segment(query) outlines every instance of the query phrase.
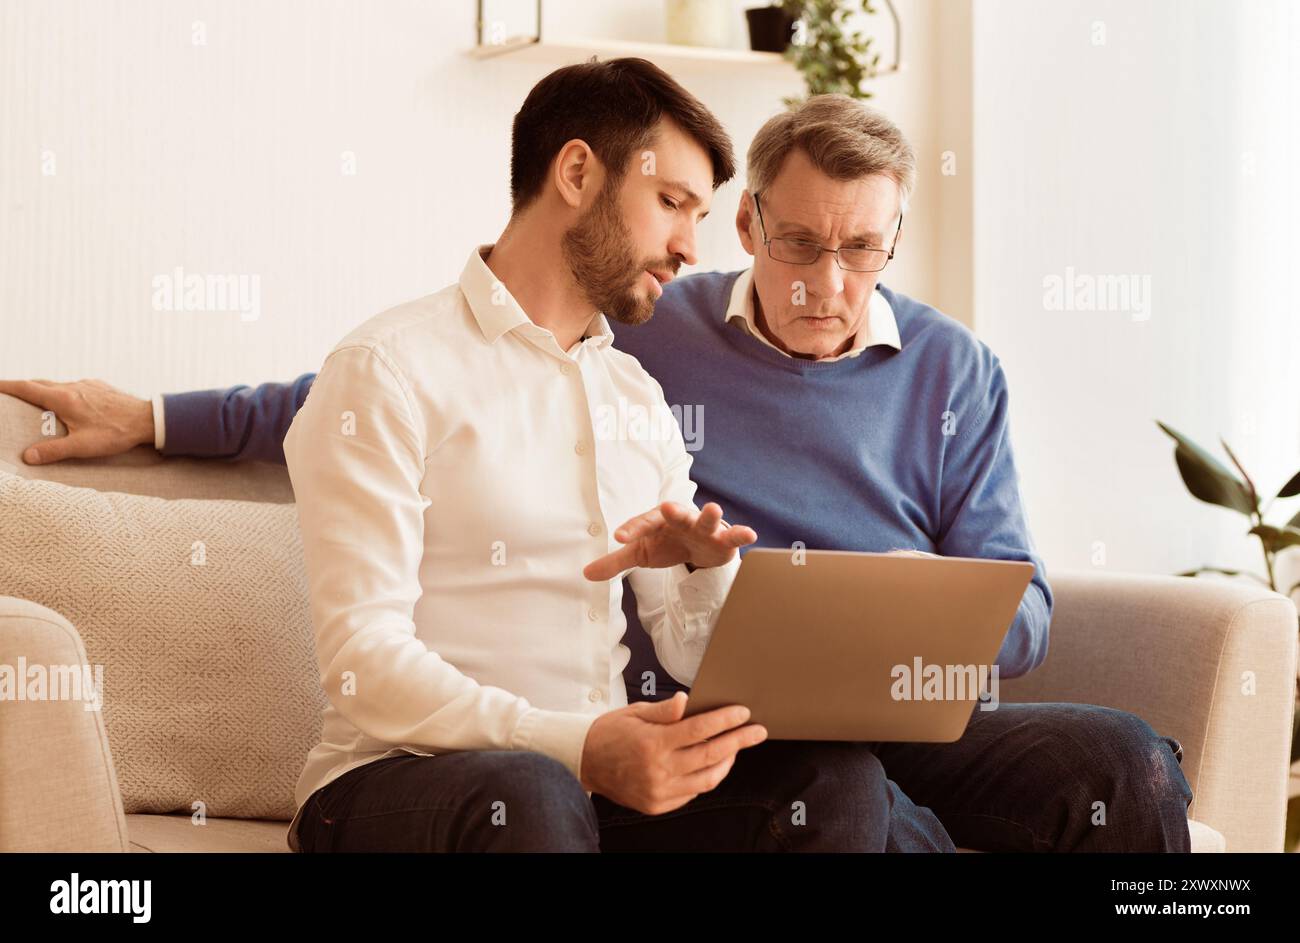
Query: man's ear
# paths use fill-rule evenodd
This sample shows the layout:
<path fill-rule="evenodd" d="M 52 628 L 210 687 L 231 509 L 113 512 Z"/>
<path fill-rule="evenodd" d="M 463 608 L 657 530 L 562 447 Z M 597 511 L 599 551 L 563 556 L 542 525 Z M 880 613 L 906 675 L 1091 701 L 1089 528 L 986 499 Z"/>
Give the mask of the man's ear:
<path fill-rule="evenodd" d="M 745 189 L 742 193 L 736 216 L 736 227 L 742 245 L 748 254 L 755 255 L 754 240 L 751 234 L 751 230 L 754 223 L 753 201 L 749 191 Z"/>
<path fill-rule="evenodd" d="M 572 139 L 564 144 L 553 163 L 552 178 L 561 199 L 575 209 L 582 207 L 585 198 L 589 202 L 600 189 L 603 179 L 603 169 L 589 145 L 581 139 Z"/>

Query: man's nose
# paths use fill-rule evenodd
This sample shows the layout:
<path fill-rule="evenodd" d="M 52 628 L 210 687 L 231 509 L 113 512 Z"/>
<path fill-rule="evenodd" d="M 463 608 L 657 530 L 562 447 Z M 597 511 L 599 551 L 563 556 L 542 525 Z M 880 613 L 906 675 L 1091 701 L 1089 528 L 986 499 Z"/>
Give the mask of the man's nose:
<path fill-rule="evenodd" d="M 695 265 L 697 261 L 696 252 L 696 224 L 688 219 L 680 225 L 674 228 L 673 234 L 668 247 L 670 255 L 680 258 L 685 265 Z"/>
<path fill-rule="evenodd" d="M 833 252 L 823 251 L 816 262 L 804 267 L 808 291 L 816 297 L 829 298 L 837 296 L 844 290 L 843 272 L 839 267 Z"/>

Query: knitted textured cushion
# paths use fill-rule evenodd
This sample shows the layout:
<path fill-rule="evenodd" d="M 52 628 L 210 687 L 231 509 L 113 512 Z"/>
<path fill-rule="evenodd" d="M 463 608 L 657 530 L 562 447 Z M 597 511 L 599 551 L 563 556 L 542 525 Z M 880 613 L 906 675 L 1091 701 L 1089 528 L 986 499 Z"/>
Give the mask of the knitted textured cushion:
<path fill-rule="evenodd" d="M 319 742 L 325 695 L 320 687 L 295 505 L 223 500 L 173 500 L 78 488 L 0 473 L 0 594 L 29 599 L 64 615 L 80 632 L 92 668 L 102 664 L 102 709 L 126 813 L 160 813 L 201 810 L 211 816 L 286 819 L 294 813 L 293 790 L 308 751 Z"/>

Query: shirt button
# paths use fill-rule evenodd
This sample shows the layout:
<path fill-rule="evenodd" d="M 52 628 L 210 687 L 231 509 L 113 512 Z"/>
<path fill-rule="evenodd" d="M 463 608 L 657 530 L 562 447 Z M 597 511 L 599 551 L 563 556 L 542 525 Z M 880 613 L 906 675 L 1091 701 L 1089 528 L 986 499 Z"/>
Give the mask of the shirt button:
<path fill-rule="evenodd" d="M 568 363 L 563 363 L 560 368 L 562 374 L 566 376 L 571 375 L 573 371 L 572 366 Z"/>
<path fill-rule="evenodd" d="M 588 700 L 594 703 L 600 701 L 602 697 L 602 692 L 596 689 L 592 689 L 588 695 Z"/>
<path fill-rule="evenodd" d="M 586 444 L 581 441 L 575 444 L 574 449 L 575 453 L 579 455 L 584 455 L 586 452 Z"/>
<path fill-rule="evenodd" d="M 592 536 L 598 536 L 601 532 L 601 524 L 594 522 L 587 527 L 588 533 Z"/>
<path fill-rule="evenodd" d="M 593 607 L 587 611 L 587 616 L 590 621 L 594 622 L 599 620 L 599 613 Z"/>

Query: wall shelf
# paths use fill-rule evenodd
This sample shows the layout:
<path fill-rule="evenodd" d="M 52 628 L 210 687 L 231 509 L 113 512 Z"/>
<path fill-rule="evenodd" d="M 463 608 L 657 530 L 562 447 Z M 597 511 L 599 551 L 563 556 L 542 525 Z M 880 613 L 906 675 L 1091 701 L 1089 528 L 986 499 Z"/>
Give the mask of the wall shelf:
<path fill-rule="evenodd" d="M 480 60 L 509 55 L 516 60 L 553 65 L 581 61 L 594 56 L 600 58 L 637 57 L 668 66 L 783 67 L 795 72 L 794 66 L 781 53 L 752 51 L 747 49 L 702 47 L 677 44 L 573 37 L 542 40 L 543 0 L 536 0 L 536 34 L 516 36 L 497 42 L 484 42 L 489 25 L 485 17 L 485 0 L 477 0 L 476 30 L 478 43 L 469 50 L 469 55 Z M 894 26 L 894 63 L 876 71 L 876 75 L 901 72 L 901 25 L 893 0 L 883 0 Z"/>
<path fill-rule="evenodd" d="M 793 66 L 780 53 L 751 51 L 746 49 L 703 47 L 674 44 L 574 37 L 570 38 L 549 38 L 543 41 L 535 37 L 514 37 L 497 45 L 488 44 L 473 46 L 468 54 L 477 59 L 488 59 L 509 55 L 512 60 L 553 64 L 582 61 L 594 55 L 602 59 L 621 57 L 640 57 L 662 65 L 688 66 L 693 64 L 703 66 L 788 68 L 793 73 Z"/>

